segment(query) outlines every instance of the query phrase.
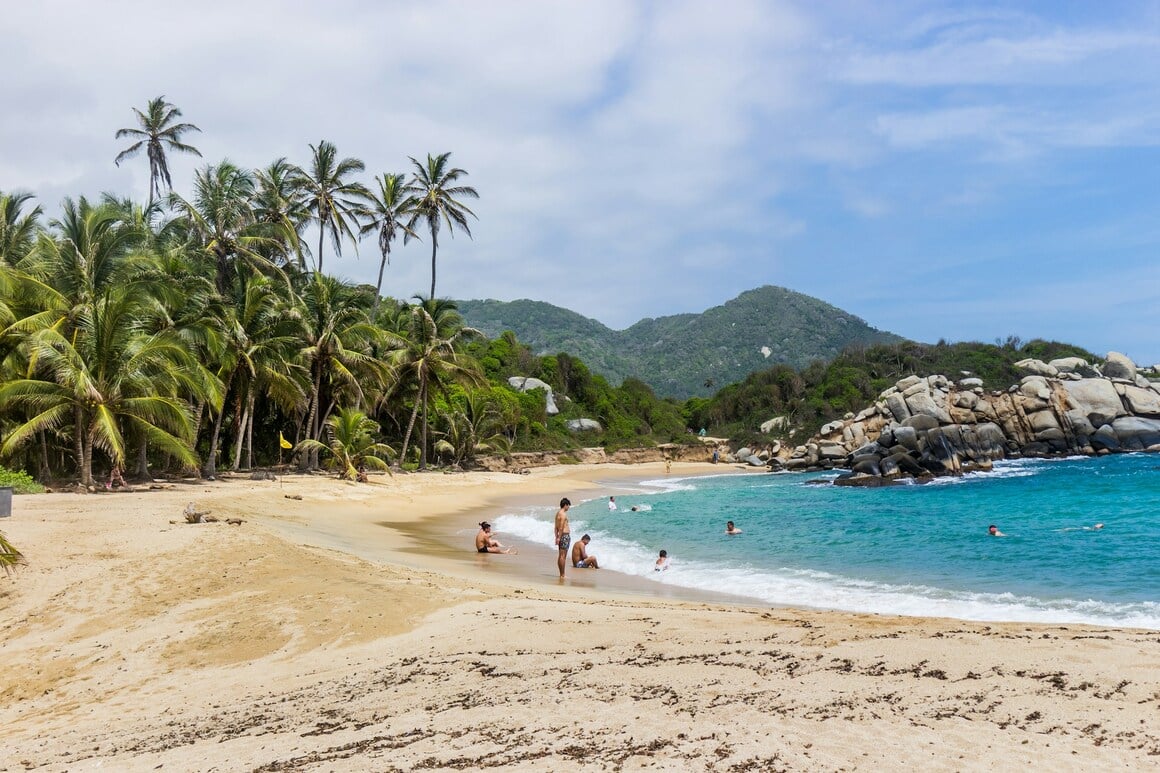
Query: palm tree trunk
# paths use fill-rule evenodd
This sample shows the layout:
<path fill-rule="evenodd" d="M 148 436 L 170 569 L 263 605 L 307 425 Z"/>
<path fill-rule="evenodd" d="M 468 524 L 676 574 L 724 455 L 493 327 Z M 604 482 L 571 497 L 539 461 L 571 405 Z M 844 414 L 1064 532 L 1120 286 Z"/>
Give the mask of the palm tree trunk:
<path fill-rule="evenodd" d="M 148 453 L 147 442 L 143 436 L 138 448 L 137 463 L 136 469 L 134 473 L 134 477 L 144 480 L 149 480 L 151 476 L 148 465 Z"/>
<path fill-rule="evenodd" d="M 427 384 L 425 383 L 421 386 L 422 402 L 421 450 L 419 470 L 427 470 L 428 423 L 428 405 Z"/>
<path fill-rule="evenodd" d="M 232 469 L 236 471 L 240 468 L 241 460 L 241 456 L 245 439 L 245 430 L 250 418 L 249 409 L 249 400 L 247 396 L 238 427 L 234 451 L 233 464 Z"/>
<path fill-rule="evenodd" d="M 214 479 L 216 475 L 216 459 L 219 445 L 220 431 L 224 416 L 224 410 L 216 416 L 212 433 L 210 447 L 203 473 L 204 478 Z"/>
<path fill-rule="evenodd" d="M 376 288 L 376 293 L 372 308 L 371 320 L 372 324 L 377 324 L 377 317 L 381 299 L 381 290 L 385 266 L 387 262 L 387 257 L 388 253 L 384 252 L 381 259 Z"/>
<path fill-rule="evenodd" d="M 253 468 L 252 438 L 254 417 L 254 410 L 256 395 L 251 391 L 248 403 L 247 411 L 249 418 L 246 428 L 246 451 L 247 461 L 246 468 L 252 470 Z"/>
<path fill-rule="evenodd" d="M 45 432 L 42 431 L 37 433 L 40 441 L 40 451 L 41 451 L 39 463 L 40 468 L 38 476 L 41 481 L 47 481 L 51 474 L 51 470 L 48 451 L 47 437 Z"/>
<path fill-rule="evenodd" d="M 83 438 L 82 443 L 83 447 L 82 458 L 82 483 L 86 486 L 93 486 L 94 482 L 92 474 L 92 440 L 86 433 Z"/>
<path fill-rule="evenodd" d="M 317 439 L 317 418 L 320 398 L 321 380 L 321 366 L 316 363 L 317 370 L 315 374 L 309 411 L 306 422 L 306 431 L 308 439 Z M 317 452 L 308 450 L 303 455 L 300 465 L 307 469 L 314 469 L 316 466 Z"/>
<path fill-rule="evenodd" d="M 323 259 L 322 252 L 325 230 L 325 224 L 320 217 L 319 226 L 320 230 L 318 251 L 316 264 L 318 273 L 322 274 Z"/>
<path fill-rule="evenodd" d="M 402 447 L 399 457 L 399 463 L 400 469 L 405 462 L 407 452 L 412 431 L 416 421 L 420 406 L 417 398 L 407 426 Z"/>
<path fill-rule="evenodd" d="M 76 405 L 74 408 L 74 445 L 78 476 L 82 485 L 89 485 L 91 482 L 91 473 L 87 478 L 85 474 L 84 453 L 84 415 L 82 406 Z"/>
<path fill-rule="evenodd" d="M 433 227 L 431 228 L 432 240 L 432 249 L 431 290 L 430 297 L 433 301 L 435 297 L 436 279 L 436 265 L 437 243 L 437 230 Z"/>

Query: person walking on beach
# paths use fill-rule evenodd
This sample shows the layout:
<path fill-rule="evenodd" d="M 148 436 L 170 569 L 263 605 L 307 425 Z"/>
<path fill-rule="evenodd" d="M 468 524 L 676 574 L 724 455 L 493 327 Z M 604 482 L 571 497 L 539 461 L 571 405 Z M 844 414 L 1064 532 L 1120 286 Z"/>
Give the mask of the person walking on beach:
<path fill-rule="evenodd" d="M 572 502 L 565 496 L 560 502 L 560 507 L 555 517 L 554 537 L 558 550 L 558 566 L 560 577 L 564 578 L 568 555 L 568 549 L 571 542 L 568 512 Z"/>
<path fill-rule="evenodd" d="M 585 533 L 572 548 L 572 552 L 571 557 L 574 568 L 586 568 L 599 569 L 597 558 L 593 555 L 589 555 L 586 549 L 591 540 L 589 535 Z"/>

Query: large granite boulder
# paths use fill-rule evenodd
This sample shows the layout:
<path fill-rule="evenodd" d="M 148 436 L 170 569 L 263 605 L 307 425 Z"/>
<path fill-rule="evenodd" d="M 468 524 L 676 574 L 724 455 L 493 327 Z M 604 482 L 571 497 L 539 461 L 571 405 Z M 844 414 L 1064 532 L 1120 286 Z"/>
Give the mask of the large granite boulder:
<path fill-rule="evenodd" d="M 508 379 L 510 387 L 521 392 L 526 392 L 538 389 L 543 389 L 546 394 L 545 402 L 546 412 L 549 415 L 556 415 L 560 412 L 555 403 L 552 387 L 542 380 L 530 377 L 513 376 Z"/>
<path fill-rule="evenodd" d="M 1070 403 L 1087 416 L 1092 425 L 1098 427 L 1112 422 L 1115 418 L 1126 415 L 1126 411 L 1114 384 L 1106 379 L 1098 378 L 1091 378 L 1074 381 L 1061 382 L 1068 395 Z"/>
<path fill-rule="evenodd" d="M 1126 404 L 1131 413 L 1140 416 L 1155 418 L 1160 417 L 1160 394 L 1151 388 L 1142 388 L 1136 385 L 1122 384 L 1116 384 L 1116 390 L 1123 397 Z"/>
<path fill-rule="evenodd" d="M 1107 378 L 1134 381 L 1137 374 L 1137 368 L 1134 362 L 1129 358 L 1121 353 L 1112 351 L 1108 352 L 1103 369 L 1103 375 Z"/>
<path fill-rule="evenodd" d="M 586 418 L 581 418 L 566 421 L 566 427 L 571 431 L 575 432 L 590 431 L 594 431 L 598 432 L 602 431 L 602 425 L 597 420 Z"/>
<path fill-rule="evenodd" d="M 1122 447 L 1131 450 L 1143 450 L 1153 446 L 1160 445 L 1160 420 L 1127 416 L 1116 419 L 1111 425 L 1115 435 Z"/>
<path fill-rule="evenodd" d="M 1054 378 L 1059 375 L 1059 371 L 1057 367 L 1037 359 L 1028 358 L 1014 363 L 1014 366 L 1032 374 L 1040 376 Z"/>

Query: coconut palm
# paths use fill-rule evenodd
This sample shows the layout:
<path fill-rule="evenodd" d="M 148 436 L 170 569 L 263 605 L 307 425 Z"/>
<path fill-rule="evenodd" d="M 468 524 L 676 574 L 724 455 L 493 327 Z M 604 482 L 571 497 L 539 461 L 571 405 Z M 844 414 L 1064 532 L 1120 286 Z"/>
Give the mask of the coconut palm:
<path fill-rule="evenodd" d="M 141 230 L 113 201 L 94 206 L 82 197 L 78 202 L 65 199 L 61 218 L 50 222 L 51 231 L 42 233 L 24 264 L 28 270 L 22 286 L 31 310 L 8 329 L 23 334 L 24 375 L 0 385 L 0 406 L 9 405 L 28 410 L 28 418 L 6 437 L 0 453 L 10 454 L 40 432 L 59 430 L 70 422 L 81 482 L 91 485 L 93 449 L 104 450 L 114 464 L 124 464 L 126 432 L 189 463 L 193 456 L 185 396 L 199 395 L 208 400 L 217 399 L 215 385 L 183 339 L 167 325 L 158 282 L 145 276 L 139 250 L 146 240 Z"/>
<path fill-rule="evenodd" d="M 296 181 L 297 168 L 283 157 L 276 160 L 266 167 L 256 172 L 257 188 L 253 203 L 255 217 L 258 222 L 270 225 L 284 244 L 284 251 L 287 256 L 293 255 L 300 270 L 305 270 L 305 256 L 309 251 L 301 237 L 310 219 L 306 193 Z"/>
<path fill-rule="evenodd" d="M 25 563 L 24 557 L 20 551 L 8 541 L 3 533 L 0 533 L 0 565 L 8 575 L 13 567 L 20 564 Z"/>
<path fill-rule="evenodd" d="M 343 408 L 326 420 L 328 442 L 308 439 L 298 444 L 297 448 L 304 451 L 328 451 L 331 455 L 331 466 L 338 471 L 340 477 L 350 480 L 358 480 L 362 472 L 367 468 L 390 471 L 386 459 L 395 452 L 387 445 L 376 440 L 375 436 L 380 427 L 362 411 L 354 408 Z"/>
<path fill-rule="evenodd" d="M 166 154 L 167 150 L 193 154 L 200 157 L 201 153 L 194 147 L 181 142 L 182 135 L 188 132 L 201 130 L 193 124 L 175 122 L 183 115 L 179 108 L 165 101 L 164 95 L 149 101 L 145 113 L 133 107 L 140 128 L 122 128 L 116 132 L 116 138 L 131 137 L 137 141 L 117 155 L 114 163 L 119 166 L 121 161 L 133 157 L 145 147 L 149 159 L 150 175 L 149 202 L 153 202 L 161 193 L 162 185 L 171 190 L 172 182 Z"/>
<path fill-rule="evenodd" d="M 10 193 L 0 192 L 0 261 L 12 266 L 17 265 L 27 254 L 33 244 L 42 208 L 38 205 L 26 212 L 22 210 L 35 198 L 30 193 L 17 191 Z"/>
<path fill-rule="evenodd" d="M 336 255 L 340 256 L 343 239 L 349 239 L 357 244 L 355 230 L 358 226 L 359 203 L 370 195 L 362 184 L 349 179 L 352 174 L 364 171 L 365 167 L 363 161 L 353 158 L 338 159 L 336 146 L 323 139 L 317 146 L 311 145 L 312 157 L 310 170 L 297 169 L 292 180 L 306 192 L 308 212 L 319 228 L 318 251 L 316 257 L 316 271 L 323 272 L 323 258 L 322 251 L 325 235 L 329 231 Z"/>
<path fill-rule="evenodd" d="M 399 458 L 405 460 L 416 418 L 422 413 L 420 452 L 420 469 L 425 469 L 427 460 L 427 408 L 432 387 L 445 393 L 450 383 L 477 384 L 483 382 L 476 361 L 460 353 L 459 347 L 471 338 L 482 335 L 478 330 L 464 326 L 455 304 L 447 300 L 415 298 L 417 302 L 410 307 L 406 348 L 399 352 L 400 388 L 413 388 L 414 402 Z"/>
<path fill-rule="evenodd" d="M 212 262 L 217 291 L 227 297 L 244 264 L 250 270 L 266 273 L 276 271 L 267 255 L 278 248 L 279 241 L 270 235 L 268 227 L 257 220 L 253 206 L 255 191 L 255 177 L 226 160 L 206 167 L 196 172 L 192 202 L 173 193 L 170 197 L 170 206 L 187 221 L 189 231 L 201 250 Z"/>
<path fill-rule="evenodd" d="M 502 417 L 483 390 L 472 390 L 453 395 L 446 410 L 440 411 L 440 418 L 443 422 L 442 439 L 435 444 L 435 451 L 450 456 L 455 466 L 471 460 L 479 453 L 493 453 L 506 454 L 510 451 L 511 443 L 503 433 Z"/>
<path fill-rule="evenodd" d="M 438 237 L 442 224 L 446 224 L 449 234 L 454 235 L 455 226 L 459 226 L 470 238 L 471 234 L 467 219 L 476 215 L 459 199 L 466 198 L 479 199 L 478 193 L 473 187 L 453 185 L 462 177 L 467 177 L 467 172 L 458 168 L 449 168 L 450 152 L 435 156 L 428 154 L 425 165 L 412 157 L 410 158 L 415 168 L 412 178 L 404 190 L 410 195 L 403 208 L 411 214 L 407 226 L 411 230 L 421 218 L 425 221 L 431 236 L 432 254 L 430 299 L 435 298 Z"/>
<path fill-rule="evenodd" d="M 360 236 L 377 233 L 381 258 L 371 319 L 377 320 L 381 297 L 384 268 L 389 262 L 392 242 L 402 233 L 409 237 L 417 237 L 405 221 L 409 213 L 404 206 L 407 201 L 404 191 L 404 175 L 385 173 L 376 179 L 379 191 L 378 196 L 371 194 L 359 215 L 366 220 L 360 231 Z"/>
<path fill-rule="evenodd" d="M 54 429 L 72 418 L 77 442 L 81 483 L 92 486 L 93 450 L 103 450 L 115 466 L 125 465 L 127 431 L 144 437 L 149 444 L 170 453 L 186 464 L 194 464 L 191 412 L 179 395 L 205 393 L 212 388 L 203 368 L 179 338 L 168 332 L 153 334 L 143 333 L 141 321 L 155 305 L 139 284 L 119 284 L 93 302 L 81 308 L 75 322 L 78 335 L 66 337 L 55 327 L 39 329 L 29 336 L 30 359 L 36 364 L 34 377 L 12 380 L 0 385 L 0 406 L 12 405 L 29 409 L 33 416 L 8 434 L 0 448 L 0 454 L 10 454 L 41 431 Z"/>
<path fill-rule="evenodd" d="M 305 335 L 298 357 L 309 369 L 311 378 L 306 426 L 307 439 L 320 440 L 323 425 L 337 403 L 344 402 L 358 407 L 372 400 L 388 386 L 391 370 L 382 354 L 396 346 L 395 339 L 372 324 L 367 315 L 365 294 L 334 278 L 315 272 L 300 291 L 301 312 Z M 317 466 L 317 449 L 309 449 L 302 462 L 308 467 Z"/>

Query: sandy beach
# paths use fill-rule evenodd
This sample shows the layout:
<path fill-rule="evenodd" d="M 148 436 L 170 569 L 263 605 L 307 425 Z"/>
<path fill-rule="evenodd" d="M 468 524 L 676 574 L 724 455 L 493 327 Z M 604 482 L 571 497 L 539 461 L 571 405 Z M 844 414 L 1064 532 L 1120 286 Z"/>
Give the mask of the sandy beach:
<path fill-rule="evenodd" d="M 661 471 L 660 465 L 573 465 L 534 470 L 530 474 L 480 473 L 377 476 L 362 486 L 317 476 L 176 483 L 122 493 L 21 495 L 0 528 L 30 562 L 0 584 L 0 720 L 4 741 L 0 770 L 414 770 L 421 769 L 606 770 L 1063 770 L 1154 769 L 1160 762 L 1160 632 L 1070 625 L 991 624 L 760 607 L 709 597 L 659 595 L 654 585 L 600 571 L 558 582 L 552 549 L 525 545 L 518 556 L 481 556 L 470 552 L 475 523 L 506 503 L 594 497 Z M 221 521 L 187 525 L 181 513 L 190 502 Z M 706 472 L 707 465 L 679 465 L 674 474 Z"/>

